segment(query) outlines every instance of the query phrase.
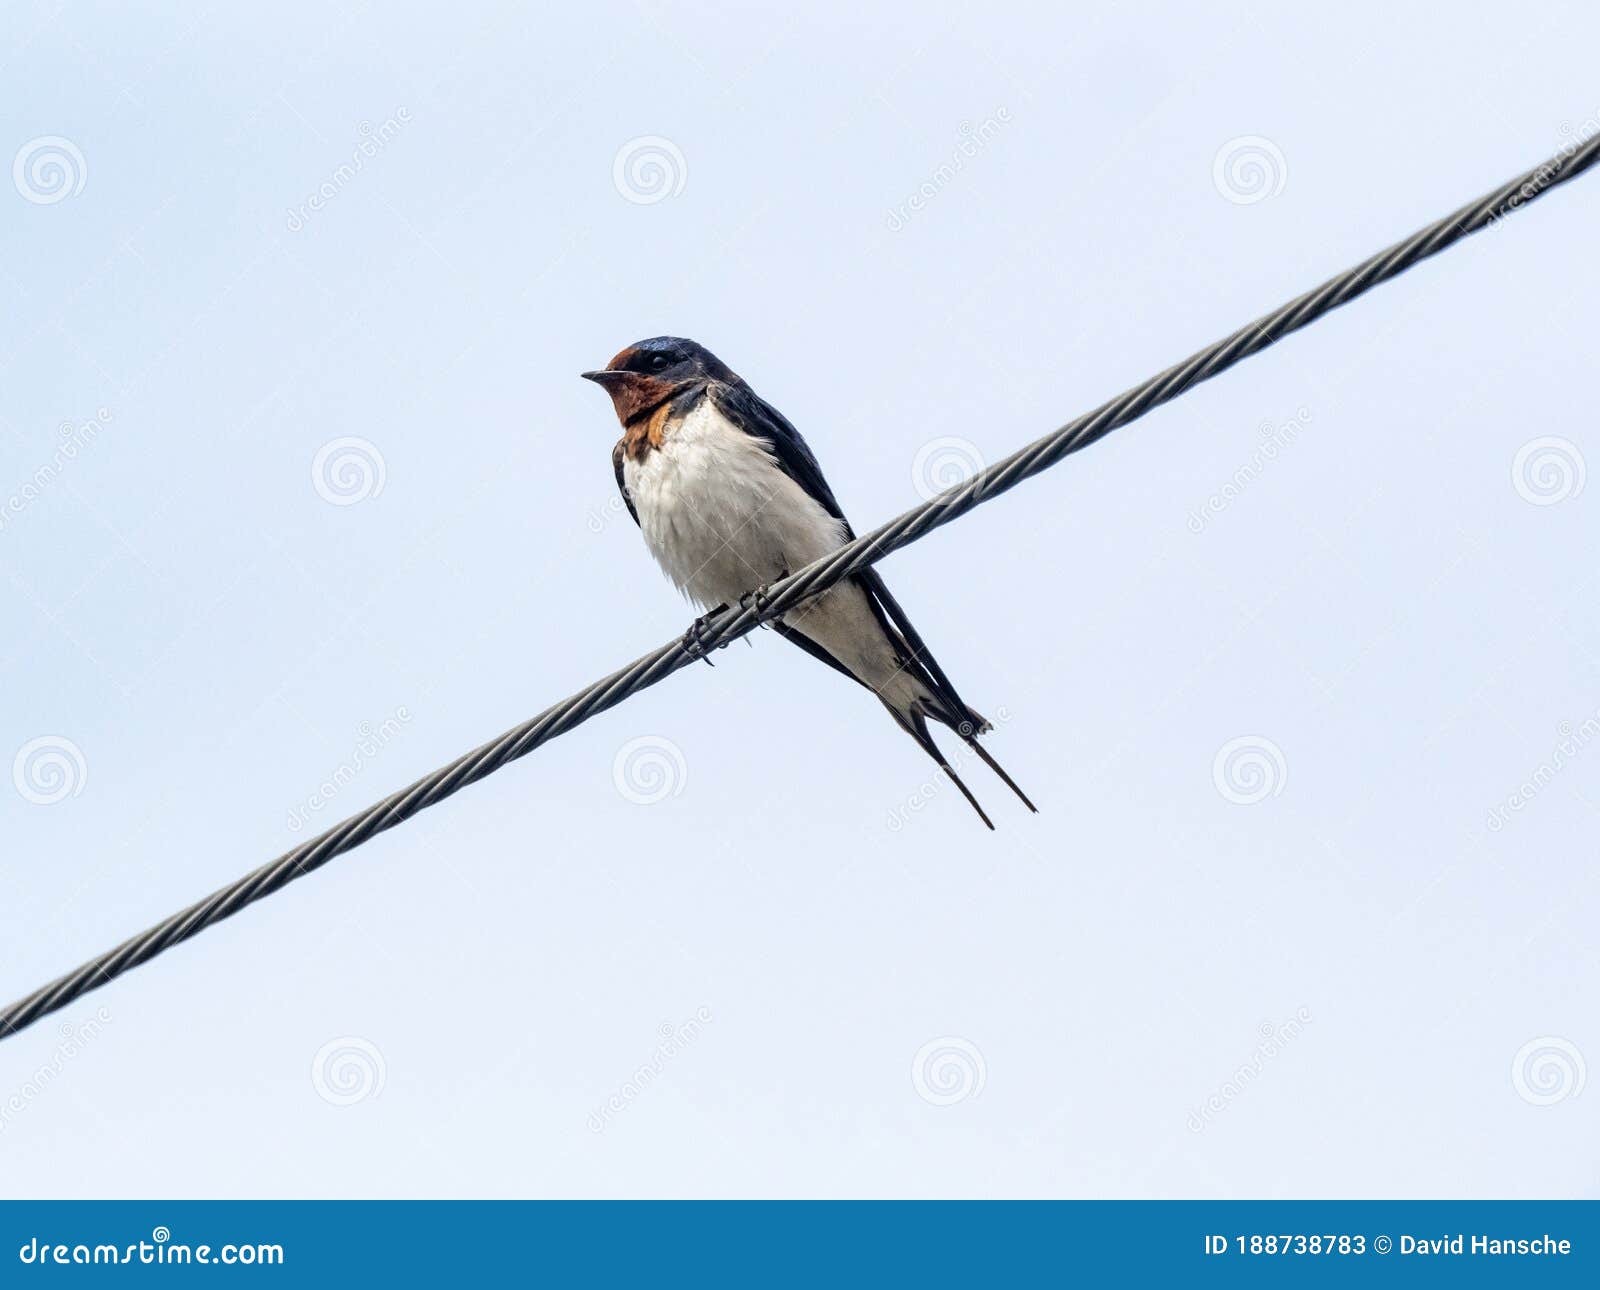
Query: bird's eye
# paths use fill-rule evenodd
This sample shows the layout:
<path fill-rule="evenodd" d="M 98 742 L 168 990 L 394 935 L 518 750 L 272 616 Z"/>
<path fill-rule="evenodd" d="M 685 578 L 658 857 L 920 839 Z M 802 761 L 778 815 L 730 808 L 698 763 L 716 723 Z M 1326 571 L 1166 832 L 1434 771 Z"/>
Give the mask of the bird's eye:
<path fill-rule="evenodd" d="M 661 354 L 656 354 L 649 361 L 649 370 L 653 372 L 658 372 L 666 370 L 671 364 L 671 360 L 667 355 Z"/>

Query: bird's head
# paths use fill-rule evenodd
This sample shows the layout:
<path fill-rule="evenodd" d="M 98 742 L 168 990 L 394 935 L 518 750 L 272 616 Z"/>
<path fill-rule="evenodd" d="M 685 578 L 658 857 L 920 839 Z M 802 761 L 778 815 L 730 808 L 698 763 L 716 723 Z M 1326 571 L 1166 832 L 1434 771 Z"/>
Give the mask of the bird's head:
<path fill-rule="evenodd" d="M 611 396 L 619 421 L 625 426 L 696 384 L 712 380 L 737 381 L 738 377 L 707 349 L 692 340 L 663 336 L 640 341 L 619 352 L 604 369 L 582 373 L 583 377 L 601 385 Z"/>

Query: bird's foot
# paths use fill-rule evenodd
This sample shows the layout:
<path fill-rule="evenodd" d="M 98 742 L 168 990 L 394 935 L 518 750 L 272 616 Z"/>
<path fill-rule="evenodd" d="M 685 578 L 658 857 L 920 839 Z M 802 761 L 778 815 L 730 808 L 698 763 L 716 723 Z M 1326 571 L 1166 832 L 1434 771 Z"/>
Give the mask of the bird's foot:
<path fill-rule="evenodd" d="M 747 610 L 753 607 L 757 613 L 764 613 L 768 605 L 771 582 L 765 582 L 756 588 L 743 594 L 740 598 L 739 605 L 742 610 Z M 780 581 L 790 575 L 787 569 L 781 571 L 772 581 Z"/>
<path fill-rule="evenodd" d="M 727 609 L 727 605 L 723 604 L 697 618 L 686 631 L 682 640 L 683 649 L 694 659 L 702 659 L 710 666 L 714 666 L 709 657 L 703 639 L 705 628 L 711 618 Z"/>

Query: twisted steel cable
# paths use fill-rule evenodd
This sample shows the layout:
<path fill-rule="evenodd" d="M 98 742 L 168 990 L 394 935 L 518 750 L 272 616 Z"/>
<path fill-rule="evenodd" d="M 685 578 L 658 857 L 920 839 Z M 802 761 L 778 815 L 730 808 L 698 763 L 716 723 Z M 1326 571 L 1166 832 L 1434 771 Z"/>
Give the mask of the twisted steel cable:
<path fill-rule="evenodd" d="M 958 517 L 1297 330 L 1582 173 L 1600 160 L 1600 135 L 1576 145 L 1212 345 L 978 473 L 975 477 L 865 534 L 830 555 L 777 582 L 742 607 L 726 609 L 705 622 L 693 650 L 681 639 L 667 644 L 241 878 L 0 1011 L 0 1039 L 14 1033 L 392 827 L 697 660 L 702 652 L 730 643 L 799 603 Z"/>

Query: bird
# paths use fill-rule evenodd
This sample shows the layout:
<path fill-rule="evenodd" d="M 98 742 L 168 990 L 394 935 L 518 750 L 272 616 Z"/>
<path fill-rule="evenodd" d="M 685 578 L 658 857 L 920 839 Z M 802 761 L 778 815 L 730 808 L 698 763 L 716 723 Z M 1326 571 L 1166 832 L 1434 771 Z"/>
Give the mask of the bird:
<path fill-rule="evenodd" d="M 652 556 L 677 588 L 705 611 L 684 636 L 692 651 L 705 622 L 732 603 L 746 604 L 775 581 L 839 548 L 856 537 L 811 449 L 795 426 L 707 348 L 683 337 L 659 336 L 635 342 L 615 355 L 605 368 L 580 374 L 608 392 L 623 433 L 611 452 L 616 485 Z M 805 652 L 872 691 L 898 724 L 953 782 L 990 831 L 994 823 L 931 738 L 929 720 L 947 726 L 995 772 L 1031 812 L 1038 809 L 978 740 L 993 725 L 961 699 L 877 571 L 870 566 L 769 621 L 769 626 Z"/>

